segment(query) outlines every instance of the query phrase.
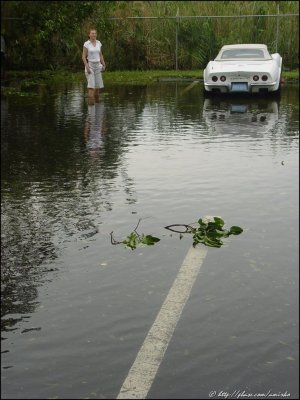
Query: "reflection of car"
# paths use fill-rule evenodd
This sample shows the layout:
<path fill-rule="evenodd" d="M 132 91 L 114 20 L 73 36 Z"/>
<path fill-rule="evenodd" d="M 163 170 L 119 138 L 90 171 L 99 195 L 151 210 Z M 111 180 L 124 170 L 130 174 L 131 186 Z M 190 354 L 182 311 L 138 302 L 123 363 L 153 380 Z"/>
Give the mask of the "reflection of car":
<path fill-rule="evenodd" d="M 236 45 L 229 45 L 223 46 L 214 61 L 210 61 L 204 71 L 204 86 L 206 92 L 229 93 L 266 93 L 279 91 L 280 85 L 282 62 L 282 57 L 277 53 L 270 55 L 266 45 L 260 44 L 240 44 Z"/>
<path fill-rule="evenodd" d="M 278 101 L 275 99 L 256 98 L 255 99 L 247 98 L 233 98 L 227 99 L 213 98 L 205 99 L 203 107 L 203 116 L 210 133 L 210 134 L 225 135 L 229 134 L 230 135 L 238 134 L 240 136 L 244 135 L 256 137 L 267 133 L 273 130 L 275 131 L 278 124 L 279 112 Z"/>

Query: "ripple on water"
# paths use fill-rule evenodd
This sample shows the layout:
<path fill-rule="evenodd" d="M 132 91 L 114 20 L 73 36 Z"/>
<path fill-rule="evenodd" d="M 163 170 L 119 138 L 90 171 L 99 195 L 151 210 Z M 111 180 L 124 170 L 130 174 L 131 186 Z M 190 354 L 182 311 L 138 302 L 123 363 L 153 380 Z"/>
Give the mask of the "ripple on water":
<path fill-rule="evenodd" d="M 210 249 L 167 351 L 151 392 L 155 396 L 205 398 L 213 388 L 253 388 L 278 390 L 283 381 L 297 395 L 294 383 L 298 377 L 293 358 L 297 358 L 297 327 L 298 229 L 297 225 L 298 205 L 298 89 L 286 87 L 280 99 L 204 99 L 201 90 L 195 88 L 184 95 L 179 94 L 185 85 L 174 82 L 145 86 L 107 86 L 100 106 L 88 107 L 85 97 L 86 89 L 81 84 L 58 89 L 42 103 L 20 105 L 6 98 L 1 117 L 1 152 L 2 178 L 1 182 L 2 296 L 2 318 L 4 380 L 2 390 L 5 397 L 14 397 L 19 393 L 26 397 L 84 397 L 93 392 L 105 398 L 113 398 L 118 391 L 174 279 L 191 241 L 166 232 L 164 226 L 174 223 L 191 223 L 206 215 L 221 215 L 227 225 L 240 225 L 244 230 L 242 235 L 228 239 L 223 249 Z M 120 240 L 133 230 L 141 217 L 138 232 L 161 237 L 159 244 L 134 251 L 110 244 L 110 231 Z"/>

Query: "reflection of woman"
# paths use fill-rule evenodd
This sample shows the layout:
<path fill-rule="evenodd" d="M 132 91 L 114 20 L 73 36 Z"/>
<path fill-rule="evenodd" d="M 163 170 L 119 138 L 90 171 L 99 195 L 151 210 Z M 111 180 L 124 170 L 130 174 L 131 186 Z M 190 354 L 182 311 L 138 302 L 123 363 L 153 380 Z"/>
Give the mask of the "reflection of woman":
<path fill-rule="evenodd" d="M 103 102 L 99 103 L 88 105 L 88 114 L 85 126 L 84 134 L 86 145 L 86 147 L 91 155 L 98 153 L 101 148 L 103 144 L 103 123 L 105 111 L 105 107 Z"/>
<path fill-rule="evenodd" d="M 85 74 L 87 79 L 89 96 L 89 102 L 92 103 L 94 102 L 95 98 L 97 99 L 99 95 L 99 90 L 104 87 L 101 71 L 105 71 L 105 63 L 101 49 L 102 45 L 100 41 L 96 40 L 97 34 L 95 29 L 91 29 L 89 35 L 90 39 L 84 43 L 83 48 L 82 59 L 85 66 Z"/>

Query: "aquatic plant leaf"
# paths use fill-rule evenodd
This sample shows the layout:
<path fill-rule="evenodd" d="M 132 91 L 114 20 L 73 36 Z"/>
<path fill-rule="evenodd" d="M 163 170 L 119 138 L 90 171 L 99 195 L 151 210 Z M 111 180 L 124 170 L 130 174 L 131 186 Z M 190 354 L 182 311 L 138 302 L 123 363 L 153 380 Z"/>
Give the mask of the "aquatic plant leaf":
<path fill-rule="evenodd" d="M 237 235 L 243 232 L 243 229 L 241 227 L 237 226 L 232 226 L 229 231 L 230 234 Z"/>
<path fill-rule="evenodd" d="M 138 236 L 135 232 L 131 232 L 127 237 L 126 239 L 121 242 L 122 243 L 126 245 L 126 246 L 131 248 L 132 250 L 136 248 L 139 241 L 139 237 Z"/>
<path fill-rule="evenodd" d="M 140 241 L 141 244 L 152 245 L 153 245 L 157 242 L 161 240 L 160 239 L 156 237 L 154 237 L 150 235 L 142 235 Z"/>
<path fill-rule="evenodd" d="M 222 228 L 224 225 L 224 220 L 219 217 L 214 217 L 215 224 L 219 227 Z"/>

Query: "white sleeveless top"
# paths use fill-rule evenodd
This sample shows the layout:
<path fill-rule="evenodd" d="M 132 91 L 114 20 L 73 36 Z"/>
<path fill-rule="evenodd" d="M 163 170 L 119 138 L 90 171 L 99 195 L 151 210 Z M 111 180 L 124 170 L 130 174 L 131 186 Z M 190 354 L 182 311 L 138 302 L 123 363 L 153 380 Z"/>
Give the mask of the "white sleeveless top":
<path fill-rule="evenodd" d="M 94 46 L 90 40 L 89 40 L 84 43 L 84 46 L 87 50 L 87 57 L 89 62 L 99 62 L 100 60 L 100 54 L 102 45 L 100 41 L 96 40 L 96 46 Z"/>

